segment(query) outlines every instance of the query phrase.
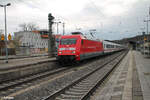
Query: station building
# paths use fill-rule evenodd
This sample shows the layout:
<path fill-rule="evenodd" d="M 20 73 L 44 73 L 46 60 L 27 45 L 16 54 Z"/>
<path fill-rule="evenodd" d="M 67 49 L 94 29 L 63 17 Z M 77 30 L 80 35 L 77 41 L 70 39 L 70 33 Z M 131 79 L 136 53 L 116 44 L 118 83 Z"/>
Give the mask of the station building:
<path fill-rule="evenodd" d="M 28 55 L 33 54 L 38 54 L 47 53 L 48 51 L 48 33 L 50 33 L 46 30 L 37 30 L 35 31 L 25 31 L 15 32 L 14 35 L 15 39 L 19 41 L 19 48 L 17 49 L 20 49 L 16 51 L 19 51 L 22 55 L 23 53 L 28 54 L 30 54 Z M 62 35 L 55 35 L 56 38 L 60 37 Z"/>

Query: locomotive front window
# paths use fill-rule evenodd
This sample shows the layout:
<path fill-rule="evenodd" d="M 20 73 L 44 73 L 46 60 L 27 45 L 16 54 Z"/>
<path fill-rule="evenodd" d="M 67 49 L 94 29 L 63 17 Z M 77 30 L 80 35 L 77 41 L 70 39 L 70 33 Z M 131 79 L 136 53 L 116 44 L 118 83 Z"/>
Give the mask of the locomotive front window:
<path fill-rule="evenodd" d="M 72 38 L 68 39 L 61 39 L 60 44 L 63 45 L 67 45 L 76 44 L 77 39 L 75 38 Z"/>

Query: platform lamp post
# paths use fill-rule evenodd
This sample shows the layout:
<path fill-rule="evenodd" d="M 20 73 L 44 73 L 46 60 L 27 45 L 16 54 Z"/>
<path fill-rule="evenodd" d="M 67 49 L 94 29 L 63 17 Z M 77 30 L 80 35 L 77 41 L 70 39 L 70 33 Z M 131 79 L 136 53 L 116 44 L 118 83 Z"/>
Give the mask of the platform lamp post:
<path fill-rule="evenodd" d="M 147 36 L 146 37 L 144 33 L 144 39 L 143 50 L 145 51 L 145 46 L 144 47 L 145 41 L 146 40 L 148 40 L 148 37 Z M 147 28 L 147 34 L 148 36 L 148 22 L 150 21 L 149 18 L 146 20 L 143 21 L 146 22 Z M 144 52 L 143 52 L 144 54 L 145 56 L 145 52 Z"/>
<path fill-rule="evenodd" d="M 7 42 L 7 26 L 6 13 L 6 7 L 11 5 L 11 3 L 7 3 L 6 5 L 1 5 L 0 3 L 0 7 L 4 7 L 5 20 L 5 40 L 6 52 L 6 63 L 8 63 L 8 55 Z"/>
<path fill-rule="evenodd" d="M 147 36 L 148 34 L 148 24 L 149 26 L 148 22 L 150 21 L 149 19 L 147 20 L 145 20 L 143 21 L 147 23 Z"/>

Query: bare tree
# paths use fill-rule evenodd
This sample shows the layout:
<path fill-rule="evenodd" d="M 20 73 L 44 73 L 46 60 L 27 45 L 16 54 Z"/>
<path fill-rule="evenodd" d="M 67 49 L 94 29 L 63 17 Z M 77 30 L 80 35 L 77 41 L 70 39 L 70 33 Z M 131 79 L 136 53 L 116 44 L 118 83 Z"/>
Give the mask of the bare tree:
<path fill-rule="evenodd" d="M 29 23 L 24 23 L 19 25 L 19 27 L 20 27 L 22 31 L 30 31 L 37 30 L 39 28 L 35 23 L 31 22 Z"/>
<path fill-rule="evenodd" d="M 28 25 L 28 28 L 29 31 L 37 30 L 38 28 L 38 26 L 34 23 L 28 23 L 27 27 Z"/>
<path fill-rule="evenodd" d="M 23 23 L 18 26 L 20 27 L 22 31 L 28 31 L 28 28 L 26 23 Z"/>

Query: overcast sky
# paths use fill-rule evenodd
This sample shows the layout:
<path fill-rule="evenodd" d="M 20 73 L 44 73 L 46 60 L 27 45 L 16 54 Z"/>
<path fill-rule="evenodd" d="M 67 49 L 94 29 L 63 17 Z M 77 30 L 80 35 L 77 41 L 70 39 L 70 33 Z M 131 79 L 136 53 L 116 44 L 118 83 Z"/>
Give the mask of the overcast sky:
<path fill-rule="evenodd" d="M 66 23 L 65 27 L 66 29 L 66 33 L 68 34 L 73 31 L 80 31 L 84 33 L 85 34 L 89 34 L 89 30 L 94 29 L 96 29 L 95 37 L 97 37 L 101 39 L 108 39 L 112 40 L 126 38 L 126 37 L 130 37 L 141 34 L 142 30 L 140 29 L 146 30 L 146 25 L 147 24 L 142 21 L 147 18 L 148 14 L 149 14 L 150 0 L 0 0 L 0 4 L 4 4 L 11 3 L 11 6 L 7 7 L 7 13 L 8 33 L 14 34 L 13 33 L 20 30 L 19 25 L 19 24 L 32 22 L 37 24 L 40 28 L 41 29 L 47 29 L 48 27 L 48 13 L 52 13 L 52 14 L 57 22 L 59 20 Z M 0 29 L 4 29 L 4 10 L 1 6 L 0 9 Z M 62 35 L 62 24 L 59 24 L 59 30 Z M 53 32 L 56 33 L 56 28 L 54 28 Z M 53 26 L 56 27 L 56 25 Z"/>

